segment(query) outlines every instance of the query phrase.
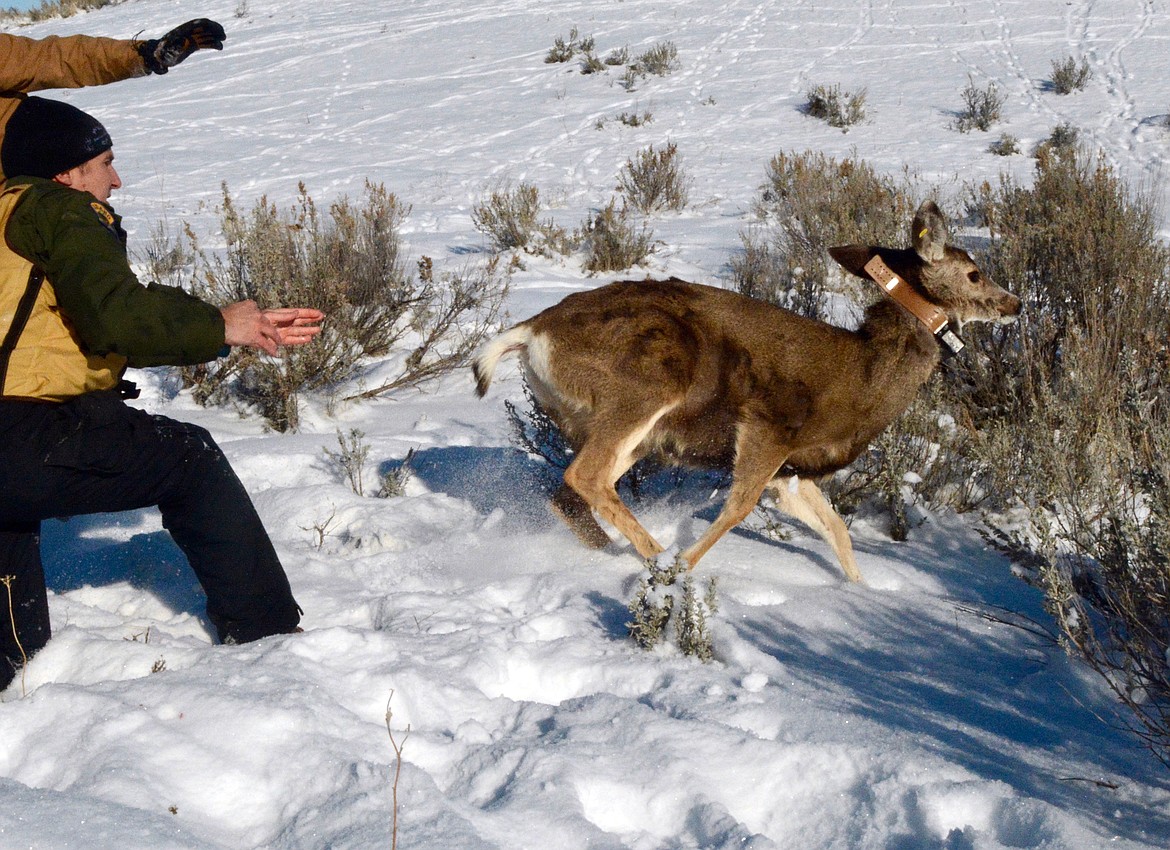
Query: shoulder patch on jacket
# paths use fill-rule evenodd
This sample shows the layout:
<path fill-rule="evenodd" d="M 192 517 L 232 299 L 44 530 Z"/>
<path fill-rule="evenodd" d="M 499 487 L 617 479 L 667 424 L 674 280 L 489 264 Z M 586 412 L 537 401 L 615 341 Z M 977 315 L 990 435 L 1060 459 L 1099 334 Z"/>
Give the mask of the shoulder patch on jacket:
<path fill-rule="evenodd" d="M 92 201 L 90 207 L 94 210 L 98 217 L 107 228 L 112 228 L 115 222 L 115 218 L 108 208 L 99 201 Z"/>

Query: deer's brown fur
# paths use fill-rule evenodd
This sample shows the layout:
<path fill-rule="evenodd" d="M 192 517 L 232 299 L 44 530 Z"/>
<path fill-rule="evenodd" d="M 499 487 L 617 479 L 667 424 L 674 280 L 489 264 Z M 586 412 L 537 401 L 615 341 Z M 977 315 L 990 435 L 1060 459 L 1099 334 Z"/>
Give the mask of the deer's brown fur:
<path fill-rule="evenodd" d="M 673 279 L 664 281 L 622 281 L 573 295 L 505 332 L 485 346 L 474 363 L 478 394 L 485 394 L 500 357 L 518 351 L 535 398 L 559 426 L 575 452 L 553 506 L 587 545 L 603 547 L 610 539 L 593 517 L 594 511 L 618 529 L 644 558 L 664 551 L 617 496 L 616 480 L 640 458 L 653 453 L 673 463 L 733 470 L 729 497 L 715 522 L 680 556 L 692 568 L 715 542 L 750 513 L 766 488 L 771 490 L 779 508 L 809 525 L 831 544 L 849 580 L 860 580 L 847 530 L 814 481 L 851 463 L 910 403 L 939 361 L 939 345 L 930 331 L 894 302 L 884 299 L 872 304 L 857 331 L 843 329 L 722 289 Z M 925 203 L 914 218 L 910 250 L 852 246 L 831 249 L 833 257 L 852 273 L 865 277 L 863 266 L 877 252 L 892 270 L 947 313 L 953 323 L 1002 320 L 1018 314 L 1020 301 L 985 278 L 965 251 L 946 244 L 946 222 L 933 202 Z"/>

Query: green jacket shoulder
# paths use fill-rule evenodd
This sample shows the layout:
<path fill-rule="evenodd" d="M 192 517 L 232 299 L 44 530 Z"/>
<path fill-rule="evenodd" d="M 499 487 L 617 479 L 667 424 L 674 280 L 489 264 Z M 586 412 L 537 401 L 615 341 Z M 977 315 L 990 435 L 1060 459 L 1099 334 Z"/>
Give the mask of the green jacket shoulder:
<path fill-rule="evenodd" d="M 83 349 L 96 355 L 117 354 L 127 357 L 130 366 L 189 365 L 217 358 L 224 344 L 224 323 L 219 309 L 177 287 L 140 283 L 129 265 L 121 222 L 110 206 L 87 194 L 38 177 L 9 180 L 6 186 L 26 186 L 9 219 L 4 235 L 8 248 L 38 266 L 54 289 L 60 308 L 75 329 Z"/>

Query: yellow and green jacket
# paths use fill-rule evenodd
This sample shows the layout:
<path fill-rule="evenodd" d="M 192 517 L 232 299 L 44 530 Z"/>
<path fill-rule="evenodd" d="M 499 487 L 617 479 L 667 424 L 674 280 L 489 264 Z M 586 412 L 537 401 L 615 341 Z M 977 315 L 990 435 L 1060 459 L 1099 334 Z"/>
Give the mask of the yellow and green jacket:
<path fill-rule="evenodd" d="M 137 50 L 140 41 L 131 39 L 116 39 L 81 35 L 57 36 L 35 39 L 0 32 L 0 142 L 3 137 L 4 128 L 23 95 L 35 91 L 58 88 L 73 88 L 104 84 L 144 75 L 148 72 Z"/>
<path fill-rule="evenodd" d="M 0 194 L 0 231 L 5 239 L 0 248 L 0 397 L 62 401 L 89 391 L 114 388 L 126 366 L 188 365 L 213 360 L 224 350 L 224 323 L 219 309 L 178 288 L 156 284 L 142 285 L 129 267 L 120 217 L 90 194 L 37 178 L 16 178 L 6 182 Z"/>

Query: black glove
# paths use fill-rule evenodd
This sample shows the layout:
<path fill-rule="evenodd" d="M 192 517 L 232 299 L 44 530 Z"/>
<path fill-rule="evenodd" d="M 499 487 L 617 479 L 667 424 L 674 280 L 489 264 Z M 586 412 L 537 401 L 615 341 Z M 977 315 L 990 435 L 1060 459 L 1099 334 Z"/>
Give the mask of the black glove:
<path fill-rule="evenodd" d="M 200 18 L 184 23 L 169 32 L 160 39 L 154 39 L 142 42 L 138 48 L 148 71 L 157 74 L 166 74 L 170 67 L 179 64 L 197 49 L 209 49 L 222 50 L 226 35 L 222 26 L 215 21 Z"/>

